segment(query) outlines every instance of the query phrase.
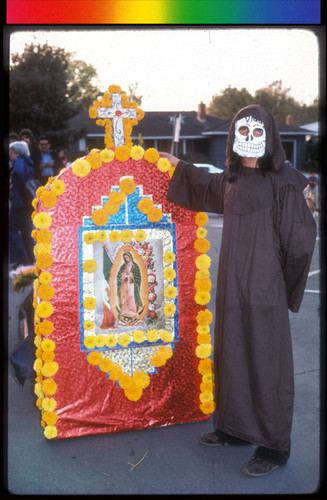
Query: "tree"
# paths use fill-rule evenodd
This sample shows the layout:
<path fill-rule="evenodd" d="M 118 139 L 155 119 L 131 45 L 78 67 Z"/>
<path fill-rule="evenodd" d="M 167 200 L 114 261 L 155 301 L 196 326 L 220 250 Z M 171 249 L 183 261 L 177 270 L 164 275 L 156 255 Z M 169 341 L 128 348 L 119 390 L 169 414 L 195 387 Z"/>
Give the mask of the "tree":
<path fill-rule="evenodd" d="M 100 91 L 92 82 L 96 75 L 96 69 L 82 61 L 72 60 L 72 54 L 63 49 L 47 45 L 33 44 L 25 47 L 23 54 L 13 54 L 10 70 L 10 128 L 18 132 L 23 128 L 30 128 L 36 136 L 44 133 L 49 136 L 52 146 L 66 146 L 77 136 L 76 132 L 69 127 L 69 119 L 76 115 L 81 110 L 89 107 Z"/>
<path fill-rule="evenodd" d="M 294 125 L 299 126 L 319 119 L 318 101 L 316 99 L 313 104 L 309 106 L 298 102 L 290 95 L 290 88 L 283 89 L 281 80 L 278 80 L 264 88 L 258 89 L 253 96 L 244 88 L 240 90 L 229 87 L 224 90 L 218 95 L 214 95 L 209 106 L 209 113 L 220 118 L 230 119 L 235 115 L 238 110 L 247 105 L 255 103 L 266 107 L 273 115 L 278 122 L 285 123 L 287 115 L 292 115 Z"/>
<path fill-rule="evenodd" d="M 133 101 L 137 103 L 136 104 L 140 106 L 142 103 L 143 96 L 137 96 L 136 93 L 138 86 L 138 82 L 134 83 L 136 84 L 132 84 L 128 86 L 128 88 L 129 92 L 127 94 L 129 101 Z"/>

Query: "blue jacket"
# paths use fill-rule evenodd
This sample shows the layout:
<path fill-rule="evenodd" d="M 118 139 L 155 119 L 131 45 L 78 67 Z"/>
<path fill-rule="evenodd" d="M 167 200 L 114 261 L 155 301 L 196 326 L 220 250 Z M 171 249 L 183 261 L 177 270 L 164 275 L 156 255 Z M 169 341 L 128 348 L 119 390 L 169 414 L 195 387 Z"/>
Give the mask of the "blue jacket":
<path fill-rule="evenodd" d="M 28 180 L 34 178 L 34 164 L 30 157 L 26 155 L 19 155 L 14 161 L 11 170 L 11 182 L 10 186 L 9 197 L 10 203 L 12 208 L 23 208 L 25 205 L 22 196 L 22 192 L 24 183 Z"/>

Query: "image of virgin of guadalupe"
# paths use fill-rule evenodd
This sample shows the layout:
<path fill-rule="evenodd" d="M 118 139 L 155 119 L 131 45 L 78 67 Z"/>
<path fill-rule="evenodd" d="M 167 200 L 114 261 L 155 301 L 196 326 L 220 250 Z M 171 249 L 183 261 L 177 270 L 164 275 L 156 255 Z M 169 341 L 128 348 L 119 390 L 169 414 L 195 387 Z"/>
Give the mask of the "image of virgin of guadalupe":
<path fill-rule="evenodd" d="M 140 316 L 144 310 L 144 306 L 141 297 L 141 291 L 140 293 L 142 279 L 140 269 L 138 265 L 134 260 L 131 252 L 123 252 L 123 258 L 124 262 L 119 269 L 117 276 L 117 289 L 118 301 L 117 306 L 119 322 L 120 321 L 126 324 L 135 324 L 140 320 Z"/>

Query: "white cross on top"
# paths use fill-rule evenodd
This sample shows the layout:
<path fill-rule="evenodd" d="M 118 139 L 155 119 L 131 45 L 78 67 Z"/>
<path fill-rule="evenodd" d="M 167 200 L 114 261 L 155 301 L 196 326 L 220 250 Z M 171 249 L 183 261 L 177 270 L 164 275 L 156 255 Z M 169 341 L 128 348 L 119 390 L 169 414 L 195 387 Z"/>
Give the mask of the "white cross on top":
<path fill-rule="evenodd" d="M 123 118 L 136 118 L 136 108 L 122 108 L 122 102 L 121 95 L 117 93 L 112 93 L 112 107 L 98 107 L 98 118 L 109 118 L 113 120 L 113 135 L 115 147 L 116 148 L 119 146 L 124 145 L 124 133 Z"/>

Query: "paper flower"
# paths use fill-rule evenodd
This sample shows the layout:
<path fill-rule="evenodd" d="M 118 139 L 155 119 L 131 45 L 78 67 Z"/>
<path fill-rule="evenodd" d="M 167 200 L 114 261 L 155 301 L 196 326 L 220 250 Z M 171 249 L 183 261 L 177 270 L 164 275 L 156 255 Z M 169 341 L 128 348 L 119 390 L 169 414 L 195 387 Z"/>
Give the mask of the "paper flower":
<path fill-rule="evenodd" d="M 175 254 L 173 252 L 169 251 L 165 253 L 163 257 L 164 261 L 168 264 L 170 264 L 174 262 L 175 260 Z"/>
<path fill-rule="evenodd" d="M 124 393 L 127 399 L 128 399 L 131 401 L 135 401 L 139 400 L 142 395 L 143 391 L 142 388 L 137 386 L 133 384 L 132 386 L 127 389 L 125 389 Z"/>
<path fill-rule="evenodd" d="M 99 364 L 99 369 L 104 372 L 108 372 L 112 369 L 113 365 L 113 363 L 111 359 L 104 357 Z"/>
<path fill-rule="evenodd" d="M 149 221 L 154 223 L 155 222 L 159 222 L 161 219 L 163 215 L 161 209 L 154 207 L 147 212 L 147 216 Z"/>
<path fill-rule="evenodd" d="M 54 181 L 51 186 L 51 191 L 57 196 L 59 196 L 64 193 L 65 189 L 65 183 L 62 181 L 58 179 Z"/>
<path fill-rule="evenodd" d="M 87 357 L 88 362 L 92 365 L 98 365 L 102 360 L 102 355 L 101 353 L 97 351 L 92 351 L 94 352 L 89 353 Z"/>
<path fill-rule="evenodd" d="M 93 297 L 88 297 L 84 299 L 83 304 L 84 308 L 88 309 L 89 310 L 95 309 L 96 305 L 96 299 Z"/>
<path fill-rule="evenodd" d="M 43 191 L 40 197 L 40 200 L 45 208 L 51 208 L 55 206 L 57 202 L 57 198 L 56 194 L 52 191 L 44 190 L 46 191 Z"/>
<path fill-rule="evenodd" d="M 55 292 L 54 288 L 50 285 L 45 284 L 41 284 L 38 289 L 37 294 L 40 298 L 42 300 L 50 300 L 53 296 Z"/>
<path fill-rule="evenodd" d="M 194 247 L 199 253 L 203 253 L 207 252 L 210 248 L 210 242 L 207 240 L 203 238 L 197 238 L 194 243 Z"/>
<path fill-rule="evenodd" d="M 121 235 L 119 231 L 111 231 L 109 234 L 109 240 L 112 242 L 116 242 L 120 240 L 121 236 Z"/>
<path fill-rule="evenodd" d="M 41 343 L 41 349 L 48 352 L 53 351 L 55 348 L 55 342 L 53 340 L 49 339 L 44 339 Z"/>
<path fill-rule="evenodd" d="M 146 214 L 152 209 L 154 208 L 154 205 L 152 199 L 148 198 L 141 198 L 138 203 L 137 205 L 140 212 Z"/>
<path fill-rule="evenodd" d="M 39 229 L 46 229 L 50 227 L 52 223 L 52 219 L 50 215 L 48 213 L 44 212 L 39 212 L 34 216 L 33 221 L 34 226 Z"/>
<path fill-rule="evenodd" d="M 82 267 L 85 272 L 92 273 L 97 269 L 97 263 L 95 260 L 91 259 L 90 259 L 83 262 Z"/>
<path fill-rule="evenodd" d="M 131 178 L 125 178 L 120 181 L 119 186 L 122 192 L 128 195 L 133 193 L 135 191 L 136 187 L 134 180 Z"/>
<path fill-rule="evenodd" d="M 96 239 L 100 242 L 102 242 L 106 241 L 107 237 L 107 235 L 105 231 L 103 230 L 99 230 L 101 231 L 97 231 L 96 235 Z"/>
<path fill-rule="evenodd" d="M 100 152 L 100 156 L 104 164 L 105 163 L 109 163 L 113 160 L 115 155 L 114 153 L 115 152 L 110 149 L 105 149 Z"/>
<path fill-rule="evenodd" d="M 160 171 L 165 172 L 169 171 L 171 167 L 171 163 L 165 158 L 159 158 L 157 162 L 157 167 Z"/>
<path fill-rule="evenodd" d="M 135 235 L 135 239 L 139 242 L 144 241 L 146 238 L 146 234 L 144 230 L 142 229 L 140 229 L 136 231 Z"/>
<path fill-rule="evenodd" d="M 147 387 L 150 383 L 150 379 L 149 375 L 145 372 L 135 372 L 133 376 L 133 382 L 137 387 L 141 387 L 143 389 Z"/>
<path fill-rule="evenodd" d="M 41 317 L 39 318 L 46 318 L 50 316 L 53 312 L 53 307 L 51 303 L 47 301 L 42 301 L 37 305 L 36 310 L 37 314 Z"/>
<path fill-rule="evenodd" d="M 144 151 L 143 147 L 135 145 L 131 149 L 131 156 L 133 160 L 140 160 L 144 155 Z"/>
<path fill-rule="evenodd" d="M 47 395 L 51 396 L 55 394 L 57 390 L 57 385 L 54 381 L 53 379 L 49 378 L 50 379 L 45 379 L 42 384 L 42 389 L 45 395 Z"/>
<path fill-rule="evenodd" d="M 154 148 L 150 148 L 145 151 L 144 156 L 145 160 L 149 162 L 149 163 L 153 163 L 157 162 L 159 158 L 159 154 L 157 150 Z"/>
<path fill-rule="evenodd" d="M 195 300 L 197 304 L 203 305 L 207 304 L 210 300 L 211 296 L 210 297 L 210 293 L 206 292 L 196 292 L 195 296 Z"/>
<path fill-rule="evenodd" d="M 48 363 L 45 363 L 43 366 L 41 370 L 42 374 L 47 377 L 52 377 L 58 370 L 58 363 L 54 361 Z"/>
<path fill-rule="evenodd" d="M 123 347 L 127 347 L 131 341 L 131 336 L 128 334 L 124 334 L 124 333 L 119 336 L 118 341 L 119 345 L 121 345 Z"/>
<path fill-rule="evenodd" d="M 171 303 L 166 303 L 164 307 L 164 314 L 166 317 L 170 317 L 173 316 L 176 310 L 176 306 L 175 305 Z"/>
<path fill-rule="evenodd" d="M 90 173 L 91 169 L 91 167 L 90 163 L 86 160 L 82 159 L 77 159 L 72 165 L 72 171 L 76 176 L 81 178 L 86 176 Z"/>
<path fill-rule="evenodd" d="M 92 219 L 94 223 L 98 226 L 103 226 L 107 223 L 108 219 L 108 214 L 106 210 L 102 208 L 103 209 L 98 209 L 93 212 L 92 215 Z"/>
<path fill-rule="evenodd" d="M 195 217 L 195 221 L 196 225 L 200 226 L 204 226 L 208 220 L 208 215 L 206 213 L 202 212 L 198 212 Z"/>
<path fill-rule="evenodd" d="M 51 335 L 52 331 L 53 333 L 54 327 L 53 323 L 48 320 L 45 320 L 41 322 L 39 326 L 39 332 L 42 333 L 40 334 L 45 336 L 50 335 Z"/>
<path fill-rule="evenodd" d="M 208 325 L 212 322 L 213 316 L 211 312 L 207 309 L 206 309 L 198 312 L 196 319 L 197 319 L 198 324 L 203 325 Z"/>
<path fill-rule="evenodd" d="M 89 233 L 85 233 L 83 237 L 83 241 L 88 244 L 93 244 L 95 242 L 96 236 L 94 233 L 88 232 Z"/>
<path fill-rule="evenodd" d="M 168 286 L 164 288 L 164 294 L 168 299 L 172 299 L 176 297 L 177 293 L 177 291 L 176 287 L 172 286 Z"/>
<path fill-rule="evenodd" d="M 201 359 L 209 357 L 212 351 L 212 345 L 210 344 L 201 344 L 196 347 L 196 356 Z"/>
<path fill-rule="evenodd" d="M 44 432 L 44 436 L 48 439 L 52 439 L 56 437 L 57 437 L 57 428 L 55 426 L 51 426 L 49 425 L 45 427 Z"/>
<path fill-rule="evenodd" d="M 131 156 L 131 152 L 129 148 L 127 146 L 123 145 L 124 146 L 118 146 L 115 151 L 115 155 L 116 159 L 122 162 L 123 162 L 127 161 L 130 157 Z"/>

